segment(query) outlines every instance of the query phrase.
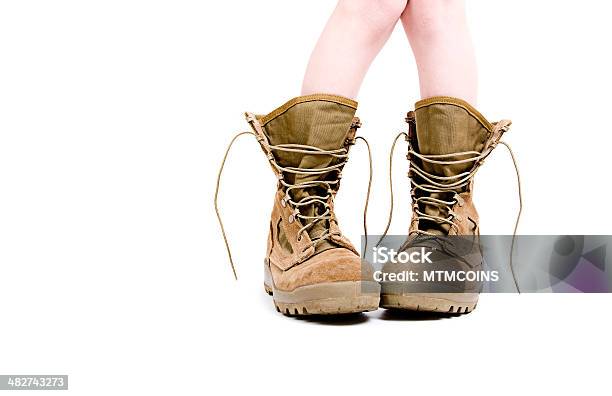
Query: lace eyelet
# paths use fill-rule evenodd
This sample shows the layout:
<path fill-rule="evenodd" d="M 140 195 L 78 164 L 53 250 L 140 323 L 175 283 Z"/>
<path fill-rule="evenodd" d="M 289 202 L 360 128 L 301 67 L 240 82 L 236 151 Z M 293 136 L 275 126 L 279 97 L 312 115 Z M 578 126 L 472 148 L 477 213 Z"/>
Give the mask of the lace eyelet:
<path fill-rule="evenodd" d="M 293 223 L 295 221 L 295 217 L 293 214 L 289 216 L 288 221 L 289 224 Z"/>

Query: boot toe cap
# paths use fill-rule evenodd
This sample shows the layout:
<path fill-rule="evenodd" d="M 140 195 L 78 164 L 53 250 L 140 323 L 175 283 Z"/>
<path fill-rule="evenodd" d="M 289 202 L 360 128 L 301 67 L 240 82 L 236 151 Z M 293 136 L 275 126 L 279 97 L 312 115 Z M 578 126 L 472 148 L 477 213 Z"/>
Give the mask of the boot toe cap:
<path fill-rule="evenodd" d="M 306 261 L 286 271 L 282 271 L 273 267 L 272 271 L 275 284 L 277 288 L 284 290 L 293 290 L 298 287 L 316 284 L 338 282 L 350 281 L 371 280 L 371 268 L 368 263 L 363 263 L 360 257 L 348 249 L 337 248 L 324 251 L 310 258 Z"/>

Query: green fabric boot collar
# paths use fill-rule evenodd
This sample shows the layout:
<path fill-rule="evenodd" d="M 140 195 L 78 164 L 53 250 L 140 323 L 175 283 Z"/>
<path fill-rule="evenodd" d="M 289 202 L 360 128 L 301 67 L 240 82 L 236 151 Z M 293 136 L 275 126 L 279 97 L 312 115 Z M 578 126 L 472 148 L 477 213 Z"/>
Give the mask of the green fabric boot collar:
<path fill-rule="evenodd" d="M 288 101 L 284 104 L 266 115 L 258 115 L 257 117 L 263 127 L 272 120 L 283 114 L 293 107 L 300 104 L 308 102 L 318 101 L 331 102 L 350 107 L 354 110 L 357 110 L 358 102 L 348 98 L 336 95 L 326 94 L 312 94 L 294 98 Z"/>
<path fill-rule="evenodd" d="M 457 106 L 463 108 L 475 118 L 490 132 L 493 130 L 493 127 L 489 121 L 477 110 L 473 106 L 467 102 L 461 99 L 445 96 L 436 96 L 418 101 L 415 105 L 415 110 L 432 105 L 437 104 L 447 104 Z"/>

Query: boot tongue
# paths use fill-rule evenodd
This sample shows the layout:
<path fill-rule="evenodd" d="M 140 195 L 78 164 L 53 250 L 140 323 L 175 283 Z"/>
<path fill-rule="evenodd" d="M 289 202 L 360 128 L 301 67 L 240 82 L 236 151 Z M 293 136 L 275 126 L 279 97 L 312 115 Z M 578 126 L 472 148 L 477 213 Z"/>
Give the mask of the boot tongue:
<path fill-rule="evenodd" d="M 343 148 L 356 111 L 356 103 L 350 100 L 326 95 L 317 95 L 313 97 L 301 97 L 293 100 L 263 118 L 262 124 L 271 145 L 296 144 L 312 146 L 325 150 L 334 150 Z M 278 165 L 285 167 L 295 167 L 309 169 L 318 169 L 327 167 L 338 163 L 338 159 L 330 155 L 317 155 L 279 151 L 274 151 Z M 333 171 L 326 174 L 318 175 L 310 175 L 285 173 L 285 179 L 287 183 L 296 184 L 320 180 L 334 180 L 338 175 Z M 327 189 L 322 186 L 303 189 L 292 189 L 291 196 L 296 202 L 309 196 L 317 195 L 322 196 L 327 195 Z M 310 236 L 314 238 L 324 233 L 328 226 L 327 221 L 320 221 L 308 230 Z M 301 215 L 311 216 L 322 213 L 323 209 L 320 204 L 300 207 Z M 329 241 L 325 241 L 318 246 L 317 250 L 328 248 Z"/>
<path fill-rule="evenodd" d="M 471 151 L 482 152 L 490 133 L 490 124 L 469 103 L 456 99 L 451 100 L 447 98 L 438 100 L 434 98 L 417 103 L 415 112 L 416 118 L 416 138 L 413 147 L 416 152 L 425 155 L 434 155 L 451 154 Z M 446 177 L 459 175 L 472 169 L 474 162 L 468 162 L 460 164 L 442 165 L 419 161 L 420 167 L 425 171 L 433 175 Z M 438 234 L 447 234 L 450 228 L 449 224 L 438 224 L 432 221 L 424 221 L 418 227 L 425 231 Z M 430 215 L 445 218 L 449 215 L 446 210 L 432 205 L 421 205 L 420 210 Z M 430 193 L 417 189 L 417 196 L 428 196 L 444 200 L 452 200 L 453 193 Z M 440 159 L 448 161 L 465 159 L 472 156 L 462 156 L 454 155 Z M 456 192 L 466 191 L 468 187 L 464 187 Z M 420 185 L 424 180 L 419 180 Z"/>

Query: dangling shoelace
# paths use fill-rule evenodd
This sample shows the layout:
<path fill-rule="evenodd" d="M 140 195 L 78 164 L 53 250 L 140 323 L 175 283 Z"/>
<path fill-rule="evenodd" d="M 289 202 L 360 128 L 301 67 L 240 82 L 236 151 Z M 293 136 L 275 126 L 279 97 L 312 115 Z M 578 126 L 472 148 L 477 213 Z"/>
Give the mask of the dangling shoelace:
<path fill-rule="evenodd" d="M 431 215 L 416 209 L 417 220 L 426 220 L 448 225 L 457 231 L 457 226 L 454 222 L 456 215 L 452 210 L 452 206 L 463 201 L 459 195 L 460 189 L 468 185 L 485 159 L 493 150 L 489 150 L 483 153 L 472 151 L 438 155 L 425 155 L 415 152 L 409 145 L 408 156 L 410 164 L 410 169 L 424 180 L 423 184 L 416 183 L 415 178 L 410 178 L 412 187 L 411 194 L 414 203 L 426 205 L 430 205 L 446 210 L 447 217 Z M 498 143 L 505 146 L 512 158 L 517 178 L 519 209 L 516 219 L 511 243 L 509 264 L 516 290 L 520 293 L 519 283 L 513 265 L 513 256 L 516 236 L 522 212 L 523 205 L 520 175 L 516 158 L 509 144 L 500 140 Z M 432 174 L 422 169 L 414 158 L 433 165 L 445 165 L 449 166 L 470 163 L 475 163 L 471 170 L 457 175 L 445 177 Z M 401 132 L 395 137 L 389 157 L 389 173 L 390 209 L 387 224 L 383 233 L 375 246 L 379 245 L 387 234 L 391 225 L 394 205 L 393 180 L 392 176 L 393 156 L 398 139 L 403 136 L 410 144 L 407 132 Z M 421 190 L 433 194 L 453 194 L 453 200 L 449 201 L 427 196 L 418 197 L 415 190 Z M 435 234 L 422 230 L 418 230 L 413 233 L 435 237 Z M 511 124 L 507 122 L 497 127 L 507 130 Z M 462 158 L 457 160 L 449 160 L 457 157 Z"/>
<path fill-rule="evenodd" d="M 329 202 L 337 190 L 341 177 L 341 171 L 348 159 L 348 148 L 344 147 L 336 150 L 324 150 L 313 146 L 296 144 L 288 144 L 272 145 L 261 139 L 253 132 L 240 132 L 232 138 L 226 150 L 219 170 L 217 178 L 214 202 L 215 209 L 234 276 L 237 280 L 237 274 L 228 240 L 218 207 L 218 197 L 223 169 L 229 153 L 234 143 L 242 135 L 253 135 L 259 143 L 265 146 L 269 162 L 278 171 L 279 181 L 283 187 L 285 196 L 281 202 L 282 206 L 289 205 L 293 208 L 293 212 L 287 221 L 292 222 L 298 219 L 303 220 L 304 224 L 298 232 L 298 239 L 318 222 L 323 221 L 332 221 L 333 217 L 331 207 Z M 336 164 L 320 168 L 281 167 L 276 160 L 272 152 L 284 152 L 311 155 L 324 155 L 332 157 L 338 160 Z M 369 165 L 369 176 L 367 192 L 364 208 L 363 219 L 364 232 L 367 242 L 367 215 L 372 179 L 372 159 L 370 146 L 367 140 L 360 136 L 356 136 L 355 141 L 360 140 L 365 143 L 368 151 Z M 312 176 L 320 176 L 332 173 L 337 171 L 337 177 L 319 181 L 309 181 L 298 183 L 288 183 L 283 175 L 288 174 Z M 295 202 L 291 196 L 291 191 L 298 190 L 303 190 L 318 187 L 326 191 L 326 195 L 306 195 Z M 326 227 L 322 234 L 310 237 L 314 247 L 331 236 L 330 227 Z M 310 216 L 302 214 L 299 209 L 314 205 L 324 209 L 322 213 Z"/>

